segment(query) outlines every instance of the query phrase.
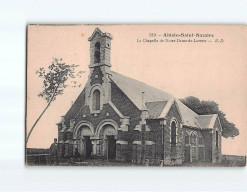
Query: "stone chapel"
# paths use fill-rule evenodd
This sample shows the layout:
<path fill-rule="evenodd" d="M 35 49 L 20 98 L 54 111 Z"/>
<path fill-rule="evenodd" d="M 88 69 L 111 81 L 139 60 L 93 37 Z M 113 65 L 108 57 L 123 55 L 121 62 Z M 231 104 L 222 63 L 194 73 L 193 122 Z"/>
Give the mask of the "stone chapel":
<path fill-rule="evenodd" d="M 90 43 L 90 62 L 89 66 L 90 72 L 89 78 L 84 88 L 68 111 L 62 118 L 61 122 L 57 124 L 58 128 L 58 151 L 60 159 L 72 157 L 77 149 L 83 159 L 92 158 L 97 158 L 110 159 L 118 161 L 126 161 L 138 164 L 161 165 L 180 165 L 184 163 L 203 162 L 220 163 L 222 158 L 221 147 L 222 128 L 217 114 L 207 115 L 199 115 L 186 106 L 179 100 L 168 93 L 155 88 L 136 80 L 111 71 L 111 42 L 113 38 L 111 34 L 103 32 L 98 27 L 88 39 Z"/>

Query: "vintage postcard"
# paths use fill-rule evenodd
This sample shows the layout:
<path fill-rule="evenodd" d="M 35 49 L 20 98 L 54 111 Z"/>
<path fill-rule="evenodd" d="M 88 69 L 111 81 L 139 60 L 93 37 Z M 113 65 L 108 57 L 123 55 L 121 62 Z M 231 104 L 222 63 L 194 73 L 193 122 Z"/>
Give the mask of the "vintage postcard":
<path fill-rule="evenodd" d="M 26 102 L 26 165 L 69 166 L 151 166 L 167 167 L 169 166 L 238 167 L 246 166 L 247 92 L 247 27 L 242 25 L 65 25 L 27 25 L 27 87 Z"/>

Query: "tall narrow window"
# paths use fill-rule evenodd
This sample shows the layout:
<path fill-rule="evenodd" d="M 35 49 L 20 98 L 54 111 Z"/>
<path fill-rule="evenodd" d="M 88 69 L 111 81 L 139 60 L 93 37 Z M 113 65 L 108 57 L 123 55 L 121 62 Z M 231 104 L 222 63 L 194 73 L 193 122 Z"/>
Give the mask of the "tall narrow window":
<path fill-rule="evenodd" d="M 171 144 L 176 144 L 176 124 L 174 120 L 171 125 Z"/>
<path fill-rule="evenodd" d="M 100 61 L 100 44 L 98 41 L 95 45 L 94 61 L 95 63 L 99 63 Z"/>
<path fill-rule="evenodd" d="M 218 131 L 216 131 L 216 147 L 220 146 L 219 145 L 218 139 L 219 135 L 218 136 Z"/>
<path fill-rule="evenodd" d="M 175 157 L 176 155 L 176 123 L 174 120 L 171 125 L 171 149 L 170 153 L 171 157 Z"/>
<path fill-rule="evenodd" d="M 94 89 L 93 96 L 93 110 L 100 110 L 100 92 L 97 88 L 95 91 Z"/>
<path fill-rule="evenodd" d="M 196 135 L 197 134 L 193 133 L 191 135 L 191 142 L 190 140 L 191 145 L 195 146 L 196 144 Z"/>

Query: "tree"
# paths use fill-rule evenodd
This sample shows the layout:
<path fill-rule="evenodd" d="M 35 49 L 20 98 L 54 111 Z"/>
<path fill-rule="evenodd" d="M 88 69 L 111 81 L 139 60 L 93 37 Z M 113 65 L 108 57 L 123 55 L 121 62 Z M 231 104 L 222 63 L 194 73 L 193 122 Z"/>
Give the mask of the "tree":
<path fill-rule="evenodd" d="M 239 135 L 239 131 L 234 124 L 230 122 L 226 119 L 226 115 L 219 109 L 219 104 L 213 101 L 201 101 L 197 98 L 192 96 L 190 96 L 180 100 L 185 104 L 185 105 L 195 112 L 200 115 L 213 114 L 218 114 L 222 127 L 223 131 L 222 135 L 226 138 L 231 137 L 233 137 L 232 138 Z"/>
<path fill-rule="evenodd" d="M 83 71 L 79 71 L 78 73 L 75 72 L 75 68 L 79 66 L 74 64 L 70 65 L 64 63 L 62 59 L 53 58 L 53 60 L 49 66 L 47 72 L 43 67 L 36 71 L 36 73 L 39 77 L 43 79 L 43 91 L 37 95 L 47 101 L 47 105 L 35 122 L 26 137 L 26 143 L 27 143 L 31 134 L 34 129 L 34 128 L 45 112 L 53 101 L 55 101 L 57 96 L 63 94 L 65 88 L 69 86 L 68 84 L 68 80 L 71 80 L 72 87 L 79 87 L 82 85 L 77 85 L 77 83 L 75 80 L 77 77 L 81 77 Z"/>

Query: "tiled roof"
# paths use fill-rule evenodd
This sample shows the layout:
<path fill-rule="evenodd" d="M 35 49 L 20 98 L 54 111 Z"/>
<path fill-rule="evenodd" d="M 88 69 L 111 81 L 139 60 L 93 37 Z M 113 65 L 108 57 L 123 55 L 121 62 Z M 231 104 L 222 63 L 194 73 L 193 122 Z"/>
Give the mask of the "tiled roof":
<path fill-rule="evenodd" d="M 80 110 L 85 104 L 85 87 L 83 90 L 77 98 L 75 102 L 73 104 L 68 111 L 65 116 L 66 126 L 69 126 L 69 123 L 70 119 L 74 119 Z"/>
<path fill-rule="evenodd" d="M 151 102 L 157 102 L 152 104 L 154 105 L 158 104 L 160 105 L 164 105 L 164 103 L 156 103 L 159 102 L 167 102 L 172 99 L 175 99 L 172 95 L 168 93 L 150 86 L 144 83 L 128 77 L 122 75 L 115 72 L 111 71 L 111 77 L 110 77 L 113 81 L 130 99 L 141 111 L 142 107 L 142 92 L 146 92 L 144 94 L 144 100 L 145 102 L 149 102 L 149 109 L 151 111 L 151 115 L 158 116 L 156 115 L 160 112 L 161 113 L 159 108 L 156 112 L 150 108 L 151 106 Z M 183 120 L 185 125 L 199 128 L 196 121 L 194 117 L 198 116 L 198 115 L 186 106 L 179 100 L 175 100 L 177 104 Z"/>
<path fill-rule="evenodd" d="M 149 113 L 149 117 L 152 118 L 158 118 L 160 116 L 168 101 L 159 101 L 155 102 L 146 102 L 145 104 L 147 109 Z"/>
<path fill-rule="evenodd" d="M 211 115 L 198 115 L 196 118 L 197 121 L 202 129 L 211 129 L 213 128 L 218 115 L 217 114 L 213 114 Z"/>
<path fill-rule="evenodd" d="M 185 105 L 179 100 L 177 98 L 176 102 L 179 108 L 180 114 L 181 112 L 182 119 L 184 123 L 184 125 L 193 127 L 200 128 L 195 118 L 195 117 L 199 116 L 198 114 L 193 111 Z"/>
<path fill-rule="evenodd" d="M 131 78 L 127 77 L 115 72 L 111 71 L 111 73 L 110 71 L 111 77 L 110 77 L 113 81 L 122 91 L 126 96 L 130 98 L 131 101 L 135 104 L 137 108 L 141 110 L 142 108 L 142 92 L 145 92 L 144 97 L 144 101 L 147 102 L 163 101 L 167 101 L 174 96 L 171 95 L 163 91 L 150 86 L 144 83 Z"/>
<path fill-rule="evenodd" d="M 208 123 L 208 117 L 204 115 L 199 115 L 183 104 L 180 100 L 176 99 L 170 94 L 161 90 L 155 88 L 144 83 L 131 78 L 127 77 L 115 72 L 111 71 L 110 74 L 111 74 L 110 78 L 135 105 L 138 109 L 142 110 L 142 92 L 144 92 L 144 98 L 145 104 L 151 118 L 166 117 L 162 115 L 166 115 L 170 108 L 173 103 L 175 102 L 181 115 L 184 125 L 201 129 L 202 128 L 211 128 L 215 121 L 216 120 L 211 120 Z M 215 119 L 218 116 L 214 117 Z"/>
<path fill-rule="evenodd" d="M 138 109 L 142 110 L 143 107 L 142 102 L 142 95 L 144 91 L 144 99 L 145 105 L 149 113 L 150 118 L 164 118 L 168 112 L 171 106 L 175 103 L 182 118 L 183 124 L 187 126 L 201 129 L 206 128 L 212 128 L 216 120 L 217 115 L 199 115 L 197 114 L 185 105 L 179 100 L 174 98 L 171 94 L 155 88 L 144 83 L 112 71 L 110 71 L 110 78 L 122 91 L 133 103 Z M 78 97 L 75 102 L 69 110 L 65 116 L 65 120 L 68 124 L 65 126 L 69 125 L 69 120 L 75 118 L 76 115 L 85 104 L 85 88 Z"/>

